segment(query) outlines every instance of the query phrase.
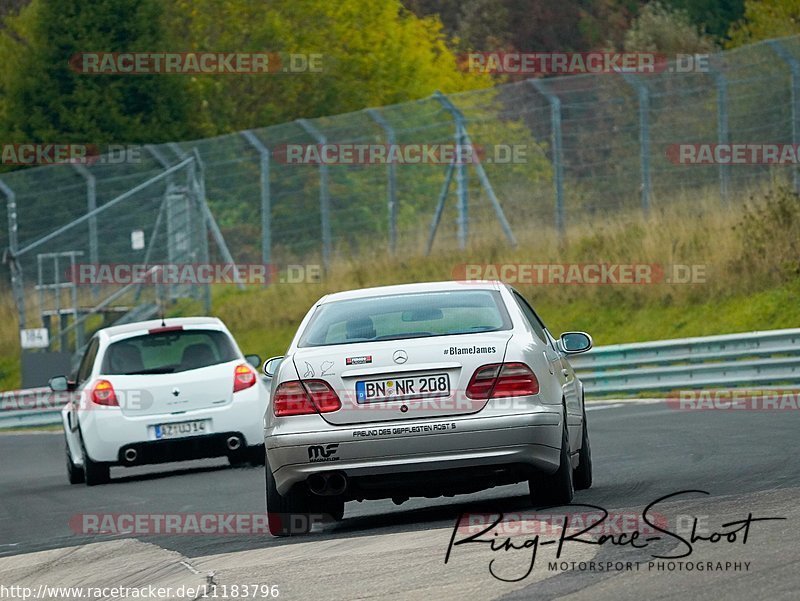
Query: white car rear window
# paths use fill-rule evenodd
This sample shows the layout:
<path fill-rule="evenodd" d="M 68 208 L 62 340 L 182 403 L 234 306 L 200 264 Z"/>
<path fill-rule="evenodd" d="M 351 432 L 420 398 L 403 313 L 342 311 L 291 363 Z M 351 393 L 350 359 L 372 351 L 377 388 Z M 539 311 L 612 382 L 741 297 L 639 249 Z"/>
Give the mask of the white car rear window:
<path fill-rule="evenodd" d="M 110 344 L 106 351 L 100 373 L 108 375 L 158 374 L 181 372 L 235 360 L 237 355 L 231 340 L 224 332 L 216 330 L 175 330 L 132 337 Z"/>

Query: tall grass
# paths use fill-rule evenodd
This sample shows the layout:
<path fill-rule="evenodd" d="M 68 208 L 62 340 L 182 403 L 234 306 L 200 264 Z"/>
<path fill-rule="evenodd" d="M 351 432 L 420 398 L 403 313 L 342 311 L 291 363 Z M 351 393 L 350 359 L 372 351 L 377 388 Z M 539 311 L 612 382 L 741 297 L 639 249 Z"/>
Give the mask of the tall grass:
<path fill-rule="evenodd" d="M 17 313 L 11 294 L 5 291 L 0 296 L 0 387 L 4 390 L 18 388 L 20 384 L 20 346 Z"/>
<path fill-rule="evenodd" d="M 531 300 L 554 333 L 578 327 L 592 332 L 599 344 L 773 328 L 800 326 L 800 303 L 793 302 L 800 287 L 800 198 L 783 188 L 725 207 L 713 196 L 655 207 L 647 219 L 638 212 L 613 216 L 595 224 L 586 222 L 570 226 L 562 243 L 552 229 L 513 225 L 520 244 L 513 249 L 501 237 L 476 232 L 468 249 L 460 251 L 451 244 L 440 244 L 432 257 L 422 256 L 418 249 L 407 249 L 393 258 L 384 254 L 335 261 L 323 283 L 277 284 L 264 289 L 240 291 L 228 287 L 215 289 L 215 312 L 230 325 L 243 346 L 254 352 L 282 354 L 301 318 L 315 301 L 326 293 L 360 287 L 452 279 L 457 266 L 469 263 L 598 263 L 680 265 L 700 265 L 705 273 L 704 281 L 683 284 L 671 283 L 600 285 L 520 285 L 516 287 Z"/>

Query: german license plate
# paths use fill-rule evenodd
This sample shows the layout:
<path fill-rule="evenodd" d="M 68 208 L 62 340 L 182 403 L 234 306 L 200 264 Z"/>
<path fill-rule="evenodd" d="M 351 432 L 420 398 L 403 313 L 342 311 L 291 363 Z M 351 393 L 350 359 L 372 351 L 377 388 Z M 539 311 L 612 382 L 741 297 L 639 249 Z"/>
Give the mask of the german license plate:
<path fill-rule="evenodd" d="M 189 421 L 161 424 L 153 426 L 154 432 L 155 439 L 169 439 L 200 435 L 208 433 L 208 420 L 195 420 Z"/>
<path fill-rule="evenodd" d="M 356 381 L 356 398 L 358 403 L 366 403 L 382 401 L 397 401 L 415 398 L 429 398 L 446 397 L 450 395 L 450 383 L 448 374 L 443 373 L 414 376 L 408 376 Z"/>

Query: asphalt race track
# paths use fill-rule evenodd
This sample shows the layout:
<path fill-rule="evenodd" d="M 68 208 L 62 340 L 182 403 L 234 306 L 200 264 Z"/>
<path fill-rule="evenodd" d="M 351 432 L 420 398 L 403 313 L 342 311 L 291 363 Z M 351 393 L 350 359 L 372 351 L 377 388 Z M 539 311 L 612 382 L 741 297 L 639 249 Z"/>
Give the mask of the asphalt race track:
<path fill-rule="evenodd" d="M 681 490 L 704 490 L 711 494 L 687 493 L 661 502 L 650 511 L 665 518 L 669 530 L 689 539 L 693 518 L 698 518 L 697 534 L 730 533 L 745 518 L 778 517 L 787 519 L 751 522 L 744 542 L 744 529 L 715 543 L 696 539 L 691 555 L 678 559 L 654 559 L 651 555 L 674 556 L 686 553 L 687 545 L 666 533 L 639 548 L 612 542 L 601 545 L 567 541 L 557 561 L 555 544 L 542 543 L 559 538 L 559 529 L 541 527 L 531 530 L 507 530 L 495 539 L 502 542 L 508 534 L 519 548 L 539 534 L 539 547 L 531 573 L 522 579 L 531 564 L 532 548 L 492 550 L 487 543 L 454 545 L 447 565 L 444 561 L 450 543 L 468 538 L 464 531 L 453 533 L 454 520 L 463 512 L 517 514 L 532 511 L 523 486 L 500 487 L 479 494 L 429 500 L 416 498 L 398 507 L 390 501 L 347 503 L 344 520 L 303 537 L 279 539 L 259 534 L 143 536 L 82 534 L 73 530 L 77 514 L 264 513 L 264 478 L 262 468 L 229 468 L 225 459 L 112 471 L 112 484 L 92 488 L 66 484 L 62 433 L 0 435 L 0 583 L 6 586 L 139 586 L 213 583 L 217 598 L 242 598 L 241 589 L 234 595 L 232 585 L 275 584 L 280 599 L 764 599 L 798 599 L 800 547 L 795 531 L 800 519 L 800 469 L 795 455 L 800 434 L 800 411 L 679 411 L 654 400 L 590 403 L 589 420 L 594 462 L 594 487 L 576 494 L 575 503 L 603 507 L 613 516 L 639 516 L 649 503 Z M 597 511 L 579 507 L 539 510 L 538 514 L 558 515 Z"/>

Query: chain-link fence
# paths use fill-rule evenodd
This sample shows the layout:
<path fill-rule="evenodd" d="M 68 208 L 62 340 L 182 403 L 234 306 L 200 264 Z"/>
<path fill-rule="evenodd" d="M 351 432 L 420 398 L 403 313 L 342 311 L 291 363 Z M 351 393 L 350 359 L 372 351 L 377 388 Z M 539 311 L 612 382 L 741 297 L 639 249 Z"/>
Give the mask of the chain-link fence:
<path fill-rule="evenodd" d="M 0 189 L 8 199 L 9 229 L 1 235 L 21 303 L 30 286 L 60 283 L 46 253 L 76 253 L 84 263 L 224 262 L 282 264 L 299 261 L 328 263 L 336 258 L 397 252 L 424 253 L 451 246 L 465 246 L 477 237 L 505 239 L 512 245 L 521 231 L 551 229 L 560 234 L 572 224 L 602 218 L 623 211 L 647 211 L 701 194 L 731 203 L 781 172 L 798 184 L 797 167 L 761 161 L 686 161 L 683 151 L 696 145 L 798 144 L 800 134 L 800 35 L 711 55 L 701 68 L 681 73 L 671 67 L 653 74 L 622 72 L 532 79 L 485 89 L 322 118 L 288 123 L 214 138 L 141 148 L 135 160 L 41 167 L 2 174 Z M 444 158 L 441 148 L 425 158 L 407 151 L 439 146 L 472 147 L 474 159 Z M 399 156 L 346 155 L 347 148 L 371 151 L 381 147 L 398 150 Z M 100 303 L 95 289 L 86 289 L 77 304 Z M 322 152 L 334 148 L 334 160 Z"/>

